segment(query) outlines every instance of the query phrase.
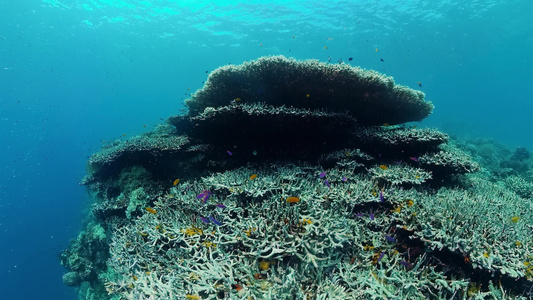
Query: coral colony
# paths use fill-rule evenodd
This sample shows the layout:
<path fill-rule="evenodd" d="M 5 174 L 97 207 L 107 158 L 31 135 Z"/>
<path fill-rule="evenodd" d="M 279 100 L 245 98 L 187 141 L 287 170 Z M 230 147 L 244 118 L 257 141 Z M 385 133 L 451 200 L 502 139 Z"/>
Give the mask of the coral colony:
<path fill-rule="evenodd" d="M 77 287 L 81 299 L 490 299 L 527 299 L 533 297 L 533 184 L 531 179 L 514 172 L 512 181 L 489 180 L 491 175 L 444 133 L 431 129 L 418 129 L 403 123 L 422 120 L 432 112 L 434 105 L 424 100 L 424 93 L 395 84 L 391 77 L 343 64 L 328 64 L 312 60 L 298 61 L 280 55 L 215 69 L 202 88 L 186 101 L 189 113 L 172 117 L 151 132 L 106 146 L 88 159 L 88 174 L 83 180 L 94 200 L 86 227 L 61 255 L 62 264 L 69 270 L 62 278 L 67 285 Z"/>

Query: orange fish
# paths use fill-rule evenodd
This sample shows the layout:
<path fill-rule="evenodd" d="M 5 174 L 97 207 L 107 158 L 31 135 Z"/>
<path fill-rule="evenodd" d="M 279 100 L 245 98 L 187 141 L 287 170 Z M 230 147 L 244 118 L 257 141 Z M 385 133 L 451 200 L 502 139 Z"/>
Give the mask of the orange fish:
<path fill-rule="evenodd" d="M 257 178 L 258 175 L 254 174 L 250 176 L 249 179 L 252 180 L 256 178 Z"/>
<path fill-rule="evenodd" d="M 173 183 L 174 187 L 175 186 L 179 183 L 180 179 L 176 179 Z"/>
<path fill-rule="evenodd" d="M 235 290 L 238 291 L 242 290 L 244 288 L 239 284 L 235 284 L 233 285 L 232 285 Z"/>
<path fill-rule="evenodd" d="M 306 98 L 310 98 L 310 94 L 306 94 Z"/>
<path fill-rule="evenodd" d="M 300 201 L 301 200 L 297 197 L 290 197 L 286 199 L 287 202 L 292 203 L 296 203 Z"/>
<path fill-rule="evenodd" d="M 146 210 L 151 213 L 154 214 L 158 213 L 157 212 L 156 210 L 150 207 L 146 207 Z"/>
<path fill-rule="evenodd" d="M 239 101 L 241 101 L 241 98 L 235 98 L 234 100 L 238 102 Z"/>
<path fill-rule="evenodd" d="M 379 167 L 384 170 L 387 170 L 388 168 L 388 167 L 384 165 L 380 165 Z"/>

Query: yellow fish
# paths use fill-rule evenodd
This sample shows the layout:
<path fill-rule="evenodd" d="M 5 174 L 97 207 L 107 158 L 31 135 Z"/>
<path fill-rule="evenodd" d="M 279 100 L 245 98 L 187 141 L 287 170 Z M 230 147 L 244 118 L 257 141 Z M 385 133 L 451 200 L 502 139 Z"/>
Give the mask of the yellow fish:
<path fill-rule="evenodd" d="M 173 183 L 174 186 L 178 184 L 180 181 L 180 179 L 176 179 Z"/>
<path fill-rule="evenodd" d="M 233 99 L 238 102 L 242 100 L 242 99 L 237 97 L 238 98 Z"/>
<path fill-rule="evenodd" d="M 256 178 L 257 178 L 258 175 L 254 174 L 250 176 L 249 179 L 252 180 Z"/>
<path fill-rule="evenodd" d="M 388 168 L 388 167 L 384 165 L 380 165 L 379 167 L 383 170 L 387 170 Z"/>
<path fill-rule="evenodd" d="M 300 201 L 301 200 L 297 197 L 290 197 L 286 199 L 287 202 L 292 203 L 296 203 Z"/>
<path fill-rule="evenodd" d="M 264 260 L 260 262 L 259 261 L 259 266 L 261 270 L 265 271 L 269 269 L 270 265 L 270 263 L 268 261 Z"/>
<path fill-rule="evenodd" d="M 150 207 L 146 207 L 146 210 L 151 213 L 154 214 L 158 213 L 157 212 L 156 210 Z"/>

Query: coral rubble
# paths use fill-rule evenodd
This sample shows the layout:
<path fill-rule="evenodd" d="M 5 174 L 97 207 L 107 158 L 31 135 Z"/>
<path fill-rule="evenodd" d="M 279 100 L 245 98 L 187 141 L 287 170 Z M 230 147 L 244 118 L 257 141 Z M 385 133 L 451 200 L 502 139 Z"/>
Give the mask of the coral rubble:
<path fill-rule="evenodd" d="M 434 109 L 422 93 L 395 84 L 391 77 L 341 64 L 331 65 L 312 60 L 300 61 L 277 56 L 262 58 L 242 65 L 221 67 L 210 74 L 205 86 L 186 101 L 188 114 L 171 117 L 154 131 L 104 148 L 89 159 L 88 174 L 83 181 L 94 199 L 87 227 L 61 256 L 62 263 L 68 270 L 63 279 L 68 286 L 78 286 L 82 299 L 458 299 L 492 297 L 498 299 L 532 298 L 533 280 L 533 202 L 533 176 L 526 176 L 532 161 L 521 148 L 510 158 L 525 167 L 511 177 L 488 171 L 475 158 L 475 148 L 450 142 L 448 135 L 433 129 L 422 129 L 400 124 L 424 119 Z"/>

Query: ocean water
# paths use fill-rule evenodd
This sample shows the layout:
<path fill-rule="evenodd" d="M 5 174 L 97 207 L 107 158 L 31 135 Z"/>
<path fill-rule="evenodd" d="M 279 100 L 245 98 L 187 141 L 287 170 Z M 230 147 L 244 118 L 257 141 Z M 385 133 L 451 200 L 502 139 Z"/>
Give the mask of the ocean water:
<path fill-rule="evenodd" d="M 185 99 L 202 86 L 209 72 L 222 65 L 237 64 L 266 55 L 283 55 L 300 59 L 312 58 L 331 63 L 347 63 L 378 71 L 394 77 L 397 83 L 421 90 L 435 106 L 434 113 L 419 125 L 432 127 L 461 138 L 481 137 L 495 140 L 512 149 L 521 145 L 533 151 L 533 103 L 531 93 L 533 82 L 533 24 L 530 20 L 533 10 L 533 1 L 528 0 L 344 1 L 197 1 L 147 0 L 143 1 L 81 0 L 62 1 L 48 0 L 0 1 L 0 258 L 0 299 L 76 299 L 75 291 L 62 283 L 61 277 L 66 271 L 59 263 L 58 255 L 81 230 L 85 210 L 90 201 L 84 188 L 78 185 L 85 172 L 87 157 L 109 141 L 126 138 L 150 130 L 169 116 L 179 113 Z"/>

